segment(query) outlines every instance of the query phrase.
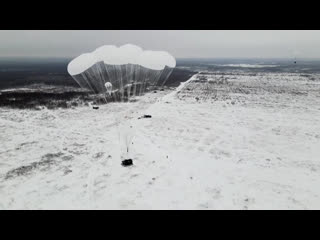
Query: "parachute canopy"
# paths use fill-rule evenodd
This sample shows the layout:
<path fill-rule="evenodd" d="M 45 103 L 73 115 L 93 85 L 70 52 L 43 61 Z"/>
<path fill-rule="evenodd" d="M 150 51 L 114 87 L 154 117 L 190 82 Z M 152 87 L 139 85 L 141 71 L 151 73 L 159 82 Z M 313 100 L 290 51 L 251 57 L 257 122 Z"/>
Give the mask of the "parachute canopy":
<path fill-rule="evenodd" d="M 98 48 L 90 53 L 85 53 L 72 60 L 68 65 L 68 72 L 81 87 L 88 89 L 96 93 L 103 93 L 118 92 L 121 98 L 128 97 L 134 95 L 140 95 L 144 92 L 146 87 L 151 85 L 156 86 L 164 85 L 169 76 L 176 65 L 176 61 L 174 57 L 165 51 L 156 51 L 144 50 L 138 46 L 130 44 L 128 44 L 118 47 L 111 45 L 105 45 Z"/>

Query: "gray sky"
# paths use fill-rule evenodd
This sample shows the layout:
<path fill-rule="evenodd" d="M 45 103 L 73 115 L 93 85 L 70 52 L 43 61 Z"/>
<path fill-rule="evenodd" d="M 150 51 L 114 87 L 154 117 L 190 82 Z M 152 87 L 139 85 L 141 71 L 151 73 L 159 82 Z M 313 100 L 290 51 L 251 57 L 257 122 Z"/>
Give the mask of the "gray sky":
<path fill-rule="evenodd" d="M 274 58 L 290 58 L 294 57 L 309 58 L 320 58 L 320 31 L 309 31 L 305 30 L 293 31 L 280 30 L 276 31 L 261 31 L 253 30 L 249 31 L 237 30 L 232 30 L 224 31 L 220 30 L 204 31 L 195 30 L 189 31 L 181 30 L 160 30 L 148 30 L 112 31 L 106 30 L 102 31 L 90 30 L 86 31 L 68 30 L 59 31 L 47 30 L 36 31 L 32 30 L 14 30 L 10 31 L 0 31 L 0 57 L 7 56 L 30 56 L 53 57 L 74 57 L 86 52 L 90 52 L 99 46 L 107 44 L 120 45 L 128 43 L 139 45 L 144 49 L 157 50 L 165 50 L 169 52 L 177 58 L 190 57 L 208 58 L 241 57 Z"/>

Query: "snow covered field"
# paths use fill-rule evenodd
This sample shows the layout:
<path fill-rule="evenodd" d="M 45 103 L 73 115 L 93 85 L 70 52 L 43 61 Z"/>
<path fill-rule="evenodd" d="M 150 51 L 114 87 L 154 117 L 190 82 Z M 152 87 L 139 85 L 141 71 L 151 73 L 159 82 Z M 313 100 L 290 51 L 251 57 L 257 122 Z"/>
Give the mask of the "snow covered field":
<path fill-rule="evenodd" d="M 304 76 L 297 74 L 273 73 L 233 75 L 213 73 L 197 74 L 174 91 L 161 91 L 149 93 L 132 103 L 113 103 L 101 106 L 98 111 L 86 106 L 70 109 L 33 111 L 0 108 L 0 209 L 320 209 L 320 75 Z M 134 165 L 130 167 L 121 167 L 120 153 L 119 130 L 129 127 L 132 138 L 130 150 Z M 137 118 L 144 114 L 151 114 L 152 118 Z M 121 128 L 114 121 L 120 119 Z"/>

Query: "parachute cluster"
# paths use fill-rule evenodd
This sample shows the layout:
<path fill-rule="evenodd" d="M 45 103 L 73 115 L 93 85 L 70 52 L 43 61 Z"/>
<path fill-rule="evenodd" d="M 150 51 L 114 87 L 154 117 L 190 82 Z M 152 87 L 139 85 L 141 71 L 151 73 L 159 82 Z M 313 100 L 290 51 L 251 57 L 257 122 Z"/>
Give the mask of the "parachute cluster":
<path fill-rule="evenodd" d="M 175 58 L 165 51 L 156 51 L 144 50 L 137 46 L 131 44 L 127 44 L 119 47 L 112 45 L 105 45 L 90 53 L 85 53 L 72 60 L 68 66 L 68 72 L 79 85 L 83 88 L 88 89 L 95 93 L 102 93 L 122 100 L 134 95 L 142 95 L 148 86 L 160 86 L 164 85 L 176 64 Z"/>

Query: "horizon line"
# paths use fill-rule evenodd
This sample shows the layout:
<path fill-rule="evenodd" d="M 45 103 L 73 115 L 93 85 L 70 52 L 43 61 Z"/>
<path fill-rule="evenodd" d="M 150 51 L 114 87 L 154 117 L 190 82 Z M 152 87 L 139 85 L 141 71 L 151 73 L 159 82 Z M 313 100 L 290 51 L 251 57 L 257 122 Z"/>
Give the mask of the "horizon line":
<path fill-rule="evenodd" d="M 320 57 L 176 57 L 177 60 L 190 59 L 208 60 L 219 59 L 276 59 L 300 59 L 320 60 Z M 36 59 L 71 59 L 76 58 L 73 56 L 0 56 L 0 59 L 8 58 L 15 59 L 23 58 Z"/>

